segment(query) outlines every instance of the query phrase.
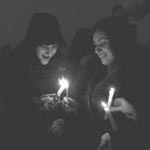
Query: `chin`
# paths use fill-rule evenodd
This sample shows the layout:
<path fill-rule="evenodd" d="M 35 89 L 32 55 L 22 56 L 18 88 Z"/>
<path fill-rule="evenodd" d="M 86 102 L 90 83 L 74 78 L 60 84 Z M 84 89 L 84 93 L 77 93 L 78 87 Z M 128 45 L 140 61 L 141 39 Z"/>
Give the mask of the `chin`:
<path fill-rule="evenodd" d="M 111 64 L 111 63 L 112 62 L 107 59 L 103 60 L 105 59 L 101 60 L 102 64 L 107 66 Z"/>
<path fill-rule="evenodd" d="M 101 61 L 103 65 L 108 65 L 108 62 L 106 61 Z"/>
<path fill-rule="evenodd" d="M 42 66 L 43 65 L 47 65 L 49 61 L 41 61 Z"/>

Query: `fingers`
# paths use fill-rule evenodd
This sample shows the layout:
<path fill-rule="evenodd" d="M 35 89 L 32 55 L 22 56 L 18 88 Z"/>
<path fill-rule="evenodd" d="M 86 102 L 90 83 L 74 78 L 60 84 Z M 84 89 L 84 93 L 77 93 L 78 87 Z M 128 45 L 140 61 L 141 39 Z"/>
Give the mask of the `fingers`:
<path fill-rule="evenodd" d="M 125 114 L 127 118 L 129 118 L 133 120 L 134 121 L 136 121 L 138 116 L 138 115 L 134 110 L 133 112 L 129 114 Z"/>
<path fill-rule="evenodd" d="M 68 105 L 66 106 L 75 107 L 76 106 L 77 107 L 80 105 L 73 99 L 69 97 L 64 97 L 62 101 L 62 103 Z"/>
<path fill-rule="evenodd" d="M 99 146 L 99 149 L 103 149 L 101 148 L 105 146 L 104 145 L 107 143 L 105 140 L 101 140 L 101 142 Z"/>
<path fill-rule="evenodd" d="M 54 97 L 46 96 L 47 97 L 42 97 L 41 100 L 44 101 L 51 101 L 55 98 Z"/>
<path fill-rule="evenodd" d="M 114 106 L 118 106 L 122 104 L 124 101 L 124 99 L 122 98 L 116 98 L 116 100 L 115 98 L 113 102 Z"/>
<path fill-rule="evenodd" d="M 48 103 L 44 103 L 44 107 L 45 109 L 49 109 Z"/>
<path fill-rule="evenodd" d="M 104 133 L 101 137 L 101 145 L 102 145 L 107 142 L 110 142 L 111 141 L 111 137 L 109 133 L 110 132 L 108 132 Z"/>
<path fill-rule="evenodd" d="M 54 127 L 49 130 L 55 135 L 58 136 L 62 135 L 63 131 L 63 127 Z"/>
<path fill-rule="evenodd" d="M 68 97 L 64 97 L 63 100 L 66 101 L 74 101 L 72 98 Z"/>
<path fill-rule="evenodd" d="M 101 140 L 101 142 L 98 148 L 98 150 L 111 150 L 111 141 L 105 140 Z"/>
<path fill-rule="evenodd" d="M 56 95 L 55 93 L 51 94 L 45 94 L 38 98 L 44 101 L 47 100 L 53 100 Z"/>
<path fill-rule="evenodd" d="M 58 120 L 53 121 L 52 126 L 53 127 L 59 126 L 64 124 L 64 119 L 60 118 L 61 119 L 56 119 Z"/>
<path fill-rule="evenodd" d="M 55 121 L 63 124 L 64 123 L 64 119 L 60 118 Z"/>
<path fill-rule="evenodd" d="M 64 130 L 60 129 L 56 131 L 55 134 L 57 136 L 58 136 L 62 135 L 63 131 Z"/>
<path fill-rule="evenodd" d="M 110 107 L 110 111 L 113 112 L 121 112 L 122 111 L 122 107 L 120 106 L 116 106 L 118 107 Z"/>
<path fill-rule="evenodd" d="M 52 132 L 54 135 L 59 136 L 63 133 L 64 120 L 60 118 L 60 119 L 54 121 L 51 127 L 50 128 L 49 132 Z"/>

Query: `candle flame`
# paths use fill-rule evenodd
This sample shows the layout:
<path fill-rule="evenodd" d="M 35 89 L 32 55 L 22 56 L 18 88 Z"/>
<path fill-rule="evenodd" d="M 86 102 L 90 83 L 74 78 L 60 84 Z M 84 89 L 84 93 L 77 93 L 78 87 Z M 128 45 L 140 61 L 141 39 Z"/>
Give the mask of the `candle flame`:
<path fill-rule="evenodd" d="M 67 92 L 69 88 L 69 84 L 67 80 L 63 78 L 62 79 L 58 79 L 60 86 L 60 87 L 57 93 L 58 96 L 61 96 L 62 92 L 66 89 Z M 68 95 L 68 94 L 67 93 L 67 95 Z"/>
<path fill-rule="evenodd" d="M 115 88 L 114 87 L 110 87 L 109 93 L 110 93 L 114 94 L 115 90 Z"/>
<path fill-rule="evenodd" d="M 58 79 L 59 81 L 60 87 L 64 89 L 65 89 L 69 88 L 69 84 L 67 80 L 66 79 L 62 77 L 62 79 Z"/>
<path fill-rule="evenodd" d="M 103 100 L 101 103 L 101 104 L 104 109 L 106 112 L 109 111 L 109 107 L 107 105 Z"/>

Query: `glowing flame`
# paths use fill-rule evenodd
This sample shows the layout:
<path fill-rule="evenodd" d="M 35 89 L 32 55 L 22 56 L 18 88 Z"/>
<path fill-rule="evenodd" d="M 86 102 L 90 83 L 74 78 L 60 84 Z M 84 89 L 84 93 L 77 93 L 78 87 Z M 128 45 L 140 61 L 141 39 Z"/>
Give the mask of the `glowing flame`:
<path fill-rule="evenodd" d="M 109 111 L 109 107 L 107 105 L 103 100 L 101 103 L 101 104 L 105 111 L 106 112 L 108 112 Z"/>
<path fill-rule="evenodd" d="M 109 92 L 112 93 L 116 92 L 115 91 L 115 88 L 114 87 L 110 87 L 110 88 Z"/>
<path fill-rule="evenodd" d="M 60 79 L 58 79 L 60 86 L 60 87 L 57 93 L 58 96 L 62 96 L 61 95 L 63 91 L 64 90 L 69 88 L 69 84 L 67 80 L 64 78 Z"/>
<path fill-rule="evenodd" d="M 60 87 L 64 89 L 68 88 L 69 86 L 68 81 L 66 79 L 62 78 L 63 79 L 58 79 L 59 81 Z"/>

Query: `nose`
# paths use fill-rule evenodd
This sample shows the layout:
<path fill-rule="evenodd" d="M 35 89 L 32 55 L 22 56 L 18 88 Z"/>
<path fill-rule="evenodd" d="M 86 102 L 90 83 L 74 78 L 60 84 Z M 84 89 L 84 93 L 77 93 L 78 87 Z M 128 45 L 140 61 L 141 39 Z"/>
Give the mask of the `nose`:
<path fill-rule="evenodd" d="M 46 54 L 49 54 L 49 48 L 46 49 Z"/>
<path fill-rule="evenodd" d="M 46 50 L 46 54 L 49 55 L 50 51 L 48 47 Z"/>

